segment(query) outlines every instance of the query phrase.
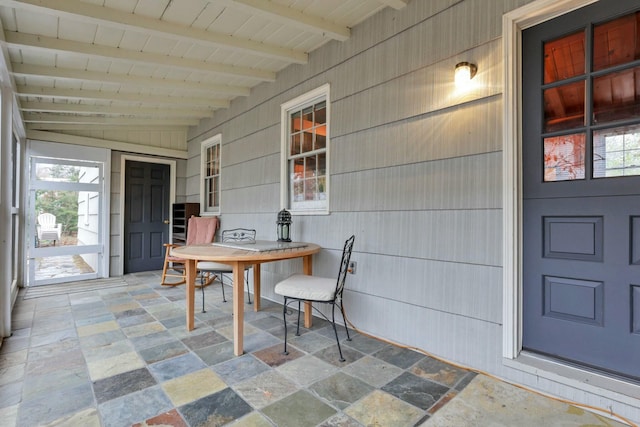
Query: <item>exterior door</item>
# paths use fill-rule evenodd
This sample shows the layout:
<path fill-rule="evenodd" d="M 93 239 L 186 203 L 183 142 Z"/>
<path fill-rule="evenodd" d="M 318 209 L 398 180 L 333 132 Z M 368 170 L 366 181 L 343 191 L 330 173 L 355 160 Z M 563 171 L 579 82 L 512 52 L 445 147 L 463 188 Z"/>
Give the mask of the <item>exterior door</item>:
<path fill-rule="evenodd" d="M 637 0 L 604 0 L 527 30 L 523 34 L 523 348 L 583 366 L 640 380 L 640 219 L 640 5 Z"/>
<path fill-rule="evenodd" d="M 159 270 L 163 267 L 165 251 L 163 245 L 169 241 L 170 174 L 170 165 L 132 161 L 126 161 L 125 166 L 125 190 L 124 237 L 125 241 L 124 250 L 124 273 L 131 273 L 141 271 Z"/>

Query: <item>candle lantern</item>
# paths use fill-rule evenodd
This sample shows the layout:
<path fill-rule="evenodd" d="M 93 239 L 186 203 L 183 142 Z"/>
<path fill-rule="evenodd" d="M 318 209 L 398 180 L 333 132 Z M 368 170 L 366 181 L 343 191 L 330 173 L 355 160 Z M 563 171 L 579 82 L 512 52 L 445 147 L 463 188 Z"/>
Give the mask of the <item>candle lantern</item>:
<path fill-rule="evenodd" d="M 277 225 L 277 233 L 278 241 L 283 242 L 291 242 L 291 233 L 290 235 L 292 221 L 290 213 L 286 209 L 282 209 L 278 214 Z"/>

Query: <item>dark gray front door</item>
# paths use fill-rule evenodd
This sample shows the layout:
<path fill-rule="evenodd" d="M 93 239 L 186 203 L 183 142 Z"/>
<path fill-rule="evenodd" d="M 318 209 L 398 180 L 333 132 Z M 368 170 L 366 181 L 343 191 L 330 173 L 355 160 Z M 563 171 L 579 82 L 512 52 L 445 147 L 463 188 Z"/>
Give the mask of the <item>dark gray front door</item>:
<path fill-rule="evenodd" d="M 168 242 L 169 225 L 164 222 L 169 219 L 170 195 L 170 165 L 131 161 L 127 161 L 125 168 L 125 177 L 124 248 L 124 273 L 162 269 L 164 260 L 164 250 L 163 243 Z"/>
<path fill-rule="evenodd" d="M 523 37 L 523 347 L 528 350 L 630 378 L 640 379 L 640 16 L 638 0 L 604 0 L 525 31 Z"/>

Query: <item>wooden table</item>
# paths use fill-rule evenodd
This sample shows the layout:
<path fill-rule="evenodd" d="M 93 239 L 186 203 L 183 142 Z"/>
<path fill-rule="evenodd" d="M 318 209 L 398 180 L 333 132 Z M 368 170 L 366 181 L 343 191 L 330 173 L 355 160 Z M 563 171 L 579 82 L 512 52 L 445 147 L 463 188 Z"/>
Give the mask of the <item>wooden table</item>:
<path fill-rule="evenodd" d="M 212 261 L 231 265 L 233 269 L 233 299 L 234 353 L 239 356 L 243 354 L 244 285 L 244 271 L 246 265 L 253 265 L 254 291 L 254 311 L 260 311 L 260 267 L 261 263 L 297 258 L 303 258 L 303 273 L 312 275 L 312 255 L 320 251 L 320 246 L 310 243 L 304 243 L 304 247 L 285 249 L 257 251 L 211 245 L 193 245 L 174 248 L 171 253 L 176 256 L 188 260 L 185 264 L 186 270 L 186 319 L 187 331 L 194 330 L 195 283 L 197 274 L 196 265 L 198 261 Z M 304 323 L 307 328 L 311 326 L 312 312 L 311 303 L 305 303 Z M 263 241 L 257 241 L 263 243 L 270 243 Z"/>

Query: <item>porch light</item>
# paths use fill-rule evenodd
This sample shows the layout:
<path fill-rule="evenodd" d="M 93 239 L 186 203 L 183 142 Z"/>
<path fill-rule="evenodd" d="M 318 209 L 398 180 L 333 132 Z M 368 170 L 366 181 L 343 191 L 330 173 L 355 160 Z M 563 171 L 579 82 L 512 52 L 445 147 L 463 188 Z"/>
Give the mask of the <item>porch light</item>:
<path fill-rule="evenodd" d="M 477 67 L 475 64 L 468 62 L 461 62 L 455 65 L 455 69 L 454 80 L 457 87 L 463 87 L 469 83 L 471 79 L 475 76 L 477 71 Z"/>
<path fill-rule="evenodd" d="M 291 215 L 286 209 L 282 209 L 278 214 L 277 225 L 277 240 L 281 242 L 291 242 L 290 231 L 291 226 L 292 222 Z"/>

